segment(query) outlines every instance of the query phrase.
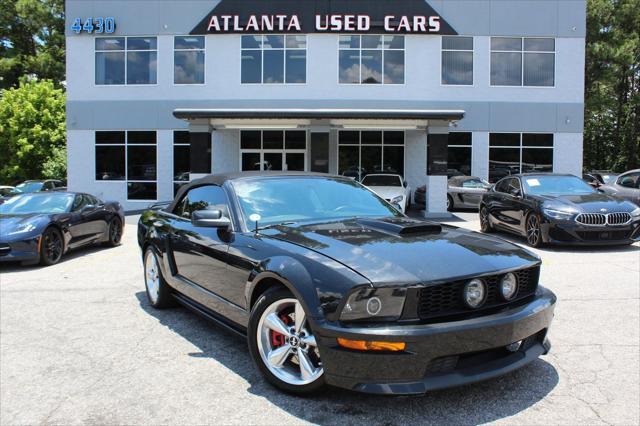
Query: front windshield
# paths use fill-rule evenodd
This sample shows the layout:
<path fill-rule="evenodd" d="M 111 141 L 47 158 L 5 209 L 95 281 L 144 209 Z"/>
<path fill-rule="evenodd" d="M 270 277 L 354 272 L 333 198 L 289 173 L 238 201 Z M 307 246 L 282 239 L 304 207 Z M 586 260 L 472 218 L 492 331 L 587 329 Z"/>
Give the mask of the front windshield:
<path fill-rule="evenodd" d="M 37 192 L 40 191 L 43 185 L 43 182 L 24 182 L 16 186 L 16 192 L 23 193 Z"/>
<path fill-rule="evenodd" d="M 248 219 L 255 214 L 260 216 L 259 227 L 286 222 L 329 220 L 353 217 L 379 217 L 402 216 L 399 212 L 370 191 L 355 181 L 339 179 L 308 177 L 286 177 L 284 178 L 272 178 L 240 180 L 232 183 L 242 211 L 247 228 L 252 230 L 256 223 Z"/>
<path fill-rule="evenodd" d="M 362 181 L 363 185 L 368 186 L 386 186 L 391 187 L 395 186 L 397 187 L 402 186 L 401 180 L 399 176 L 387 175 L 367 175 Z"/>
<path fill-rule="evenodd" d="M 23 195 L 17 195 L 7 200 L 2 204 L 0 204 L 0 215 L 18 215 L 48 213 L 61 213 L 69 211 L 75 197 L 70 194 L 49 194 L 45 195 L 35 194 L 25 194 Z"/>
<path fill-rule="evenodd" d="M 522 178 L 526 194 L 541 195 L 580 195 L 594 193 L 595 191 L 592 187 L 579 178 L 572 176 L 532 176 Z"/>

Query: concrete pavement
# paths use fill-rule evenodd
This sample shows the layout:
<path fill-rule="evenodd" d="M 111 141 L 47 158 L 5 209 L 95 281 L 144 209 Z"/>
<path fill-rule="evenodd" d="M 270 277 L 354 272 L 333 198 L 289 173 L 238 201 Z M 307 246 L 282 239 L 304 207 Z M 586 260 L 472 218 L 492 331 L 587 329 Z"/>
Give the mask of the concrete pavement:
<path fill-rule="evenodd" d="M 145 298 L 140 257 L 135 240 L 135 217 L 129 217 L 122 246 L 112 249 L 98 248 L 75 252 L 58 265 L 49 268 L 0 266 L 0 424 L 297 424 L 301 423 L 434 424 L 638 424 L 640 420 L 640 246 L 597 249 L 554 249 L 534 250 L 543 257 L 542 284 L 554 290 L 559 299 L 550 335 L 553 347 L 551 354 L 512 374 L 483 383 L 416 397 L 384 397 L 363 395 L 335 389 L 315 398 L 296 398 L 281 393 L 266 384 L 252 364 L 246 348 L 246 342 L 182 308 L 159 312 L 150 308 Z M 477 213 L 458 213 L 455 225 L 478 230 Z M 498 234 L 521 244 L 522 240 Z"/>

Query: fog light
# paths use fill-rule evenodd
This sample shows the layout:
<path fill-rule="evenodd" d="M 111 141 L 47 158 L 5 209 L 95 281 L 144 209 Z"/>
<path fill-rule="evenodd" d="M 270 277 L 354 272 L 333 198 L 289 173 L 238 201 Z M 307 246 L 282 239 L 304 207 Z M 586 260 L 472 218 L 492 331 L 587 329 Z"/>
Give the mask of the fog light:
<path fill-rule="evenodd" d="M 522 344 L 523 341 L 521 340 L 510 344 L 505 347 L 509 352 L 517 352 L 520 348 Z"/>
<path fill-rule="evenodd" d="M 508 301 L 513 299 L 517 295 L 518 286 L 517 277 L 513 273 L 509 273 L 503 277 L 500 283 L 500 287 L 501 293 L 503 298 Z"/>
<path fill-rule="evenodd" d="M 468 305 L 467 306 L 474 309 L 480 307 L 484 302 L 486 298 L 486 287 L 483 281 L 479 279 L 473 279 L 466 284 L 464 288 L 463 295 L 464 302 Z"/>
<path fill-rule="evenodd" d="M 393 342 L 371 341 L 352 340 L 341 338 L 337 339 L 339 345 L 346 348 L 351 349 L 365 351 L 401 351 L 405 349 L 406 345 L 404 342 Z"/>

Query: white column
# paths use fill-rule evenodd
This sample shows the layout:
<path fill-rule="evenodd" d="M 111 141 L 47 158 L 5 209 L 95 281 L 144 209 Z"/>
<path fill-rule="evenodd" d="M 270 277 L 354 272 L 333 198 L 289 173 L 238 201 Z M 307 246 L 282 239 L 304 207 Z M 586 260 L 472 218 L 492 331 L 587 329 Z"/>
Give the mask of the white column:
<path fill-rule="evenodd" d="M 472 175 L 487 180 L 489 176 L 488 170 L 489 160 L 489 132 L 472 132 Z"/>
<path fill-rule="evenodd" d="M 566 173 L 575 175 L 581 177 L 583 166 L 583 133 L 556 133 L 554 136 L 554 156 L 553 173 Z"/>
<path fill-rule="evenodd" d="M 168 201 L 173 199 L 173 178 L 174 174 L 173 167 L 173 130 L 157 130 L 157 197 L 158 201 Z"/>

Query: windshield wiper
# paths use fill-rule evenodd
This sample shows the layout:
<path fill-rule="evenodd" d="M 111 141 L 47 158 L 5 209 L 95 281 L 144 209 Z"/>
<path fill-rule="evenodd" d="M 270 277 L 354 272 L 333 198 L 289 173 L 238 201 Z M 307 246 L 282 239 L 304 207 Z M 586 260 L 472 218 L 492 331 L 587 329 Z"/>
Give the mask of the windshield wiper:
<path fill-rule="evenodd" d="M 255 228 L 254 227 L 254 232 L 258 232 L 264 230 L 275 228 L 279 226 L 293 225 L 297 223 L 298 222 L 292 221 L 287 221 L 279 223 L 278 223 L 262 226 Z"/>

